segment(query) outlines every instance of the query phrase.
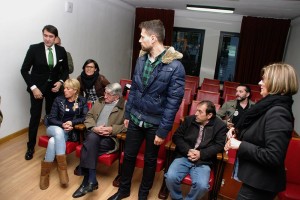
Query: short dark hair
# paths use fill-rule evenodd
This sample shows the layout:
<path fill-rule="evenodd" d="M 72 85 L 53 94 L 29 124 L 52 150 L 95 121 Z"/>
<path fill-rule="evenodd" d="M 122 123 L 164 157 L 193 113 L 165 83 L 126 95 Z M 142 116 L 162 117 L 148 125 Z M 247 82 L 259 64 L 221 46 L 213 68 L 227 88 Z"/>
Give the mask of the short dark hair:
<path fill-rule="evenodd" d="M 248 94 L 249 92 L 249 97 L 248 98 L 252 97 L 251 96 L 251 90 L 249 86 L 245 84 L 242 83 L 237 86 L 239 87 L 240 86 L 245 87 L 245 90 Z"/>
<path fill-rule="evenodd" d="M 206 104 L 207 108 L 206 111 L 206 115 L 212 113 L 213 116 L 216 116 L 216 109 L 214 103 L 208 100 L 204 100 L 200 102 L 199 102 L 198 106 L 201 105 Z"/>
<path fill-rule="evenodd" d="M 163 24 L 161 20 L 152 20 L 148 21 L 145 21 L 140 23 L 139 26 L 140 30 L 145 29 L 148 34 L 154 34 L 157 38 L 158 42 L 163 43 L 163 42 L 165 38 L 165 29 Z"/>
<path fill-rule="evenodd" d="M 91 63 L 94 63 L 95 67 L 98 72 L 100 72 L 99 66 L 98 65 L 96 61 L 92 59 L 87 59 L 89 60 L 86 60 L 82 68 L 84 71 L 85 66 Z"/>
<path fill-rule="evenodd" d="M 43 33 L 45 29 L 46 30 L 51 33 L 55 35 L 56 38 L 58 35 L 58 30 L 55 26 L 51 25 L 46 25 L 42 30 Z"/>

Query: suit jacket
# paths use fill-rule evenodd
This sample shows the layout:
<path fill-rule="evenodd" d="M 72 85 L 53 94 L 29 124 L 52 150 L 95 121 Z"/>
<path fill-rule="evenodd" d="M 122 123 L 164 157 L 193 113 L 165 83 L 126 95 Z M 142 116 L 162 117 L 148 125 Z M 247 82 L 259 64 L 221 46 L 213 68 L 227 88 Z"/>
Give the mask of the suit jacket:
<path fill-rule="evenodd" d="M 48 83 L 48 79 L 52 80 L 52 84 L 60 80 L 66 81 L 68 74 L 68 69 L 67 54 L 64 48 L 58 45 L 54 45 L 56 53 L 57 62 L 51 71 L 48 66 L 44 43 L 35 44 L 31 45 L 28 50 L 26 55 L 21 69 L 21 73 L 27 85 L 27 90 L 31 93 L 30 86 L 36 85 L 40 89 L 42 93 L 45 92 Z M 31 73 L 29 73 L 30 71 L 31 69 Z"/>

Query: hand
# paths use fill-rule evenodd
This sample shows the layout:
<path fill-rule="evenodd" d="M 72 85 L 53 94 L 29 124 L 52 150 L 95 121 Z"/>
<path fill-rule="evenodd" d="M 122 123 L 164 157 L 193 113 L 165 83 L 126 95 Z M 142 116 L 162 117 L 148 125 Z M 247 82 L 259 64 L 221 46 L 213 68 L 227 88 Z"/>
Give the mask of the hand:
<path fill-rule="evenodd" d="M 106 136 L 110 136 L 112 132 L 112 127 L 106 127 L 105 125 L 101 125 L 97 127 L 92 128 L 94 129 L 92 130 L 99 135 Z"/>
<path fill-rule="evenodd" d="M 127 129 L 128 127 L 129 121 L 130 120 L 126 119 L 124 121 L 124 125 Z"/>
<path fill-rule="evenodd" d="M 68 121 L 64 123 L 63 122 L 62 126 L 64 130 L 69 131 L 73 130 L 73 126 L 71 121 Z"/>
<path fill-rule="evenodd" d="M 43 98 L 43 94 L 41 92 L 38 88 L 36 88 L 32 90 L 33 95 L 35 99 L 42 99 Z"/>
<path fill-rule="evenodd" d="M 234 124 L 232 122 L 228 121 L 227 122 L 227 128 L 230 129 L 234 127 Z"/>
<path fill-rule="evenodd" d="M 235 129 L 233 126 L 232 129 L 231 127 L 227 133 L 226 132 L 227 138 L 227 139 L 234 138 L 236 136 L 235 133 Z"/>
<path fill-rule="evenodd" d="M 225 145 L 224 150 L 227 151 L 231 149 L 239 149 L 239 147 L 241 143 L 242 142 L 234 138 L 230 138 Z"/>
<path fill-rule="evenodd" d="M 161 145 L 164 141 L 166 139 L 161 138 L 156 135 L 154 140 L 154 144 L 157 145 Z"/>
<path fill-rule="evenodd" d="M 189 150 L 187 155 L 189 160 L 193 162 L 199 160 L 200 158 L 200 151 L 195 149 L 191 149 Z"/>
<path fill-rule="evenodd" d="M 61 88 L 62 83 L 58 81 L 58 82 L 55 83 L 53 88 L 50 90 L 55 93 L 58 92 L 59 92 L 60 86 Z"/>

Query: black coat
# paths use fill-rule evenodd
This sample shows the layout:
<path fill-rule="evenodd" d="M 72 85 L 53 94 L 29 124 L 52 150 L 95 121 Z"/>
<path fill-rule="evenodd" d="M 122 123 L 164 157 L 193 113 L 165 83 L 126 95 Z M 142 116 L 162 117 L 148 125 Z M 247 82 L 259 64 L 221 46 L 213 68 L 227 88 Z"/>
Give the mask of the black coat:
<path fill-rule="evenodd" d="M 285 188 L 286 177 L 284 163 L 286 153 L 293 128 L 293 118 L 291 112 L 280 106 L 274 106 L 258 119 L 250 126 L 241 132 L 241 138 L 242 142 L 240 146 L 237 154 L 239 161 L 238 178 L 244 183 L 253 187 L 273 192 L 278 192 L 284 190 Z"/>
<path fill-rule="evenodd" d="M 202 140 L 197 150 L 200 150 L 200 159 L 196 163 L 197 165 L 204 164 L 208 165 L 212 165 L 216 157 L 217 153 L 222 152 L 225 144 L 226 135 L 227 129 L 226 124 L 222 120 L 217 117 L 214 117 L 204 126 Z M 194 149 L 198 137 L 199 131 L 199 124 L 195 120 L 195 115 L 190 116 L 186 116 L 184 121 L 176 131 L 173 136 L 172 140 L 176 145 L 176 157 L 187 157 L 187 152 L 188 154 L 189 149 Z"/>

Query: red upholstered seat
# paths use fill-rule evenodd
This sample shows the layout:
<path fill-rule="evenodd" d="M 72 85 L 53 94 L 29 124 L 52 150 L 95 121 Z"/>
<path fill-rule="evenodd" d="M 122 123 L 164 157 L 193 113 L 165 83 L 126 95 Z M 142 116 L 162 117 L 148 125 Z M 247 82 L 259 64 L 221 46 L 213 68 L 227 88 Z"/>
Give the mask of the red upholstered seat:
<path fill-rule="evenodd" d="M 220 86 L 218 85 L 211 84 L 203 83 L 201 87 L 201 90 L 214 92 L 219 93 L 220 91 Z"/>
<path fill-rule="evenodd" d="M 200 101 L 205 100 L 209 100 L 215 104 L 219 104 L 220 102 L 220 93 L 213 92 L 201 90 L 198 90 L 196 100 Z"/>
<path fill-rule="evenodd" d="M 119 158 L 119 153 L 117 152 L 113 152 L 115 153 L 108 154 L 104 154 L 100 156 L 98 156 L 98 162 L 101 163 L 102 163 L 108 166 L 111 166 L 114 162 L 115 161 Z M 76 156 L 80 158 L 81 151 L 82 145 L 78 145 L 76 148 Z"/>
<path fill-rule="evenodd" d="M 202 83 L 212 84 L 219 85 L 220 84 L 220 80 L 207 78 L 204 78 Z"/>
<path fill-rule="evenodd" d="M 66 144 L 66 154 L 69 154 L 76 150 L 76 148 L 79 144 L 79 142 L 73 142 L 67 141 Z M 47 148 L 49 139 L 49 137 L 45 135 L 44 136 L 40 136 L 39 138 L 38 145 L 41 147 Z"/>
<path fill-rule="evenodd" d="M 300 138 L 295 138 L 293 137 L 290 142 L 287 153 L 285 161 L 286 173 L 286 190 L 278 194 L 278 198 L 281 200 L 300 200 L 300 152 Z"/>
<path fill-rule="evenodd" d="M 212 169 L 210 173 L 209 186 L 209 190 L 211 191 L 213 187 L 214 181 L 214 172 Z M 191 175 L 187 175 L 182 181 L 182 183 L 188 185 L 192 185 L 192 180 L 190 176 Z"/>
<path fill-rule="evenodd" d="M 232 87 L 237 88 L 240 84 L 241 83 L 229 81 L 224 81 L 223 85 L 223 89 L 225 87 Z"/>

